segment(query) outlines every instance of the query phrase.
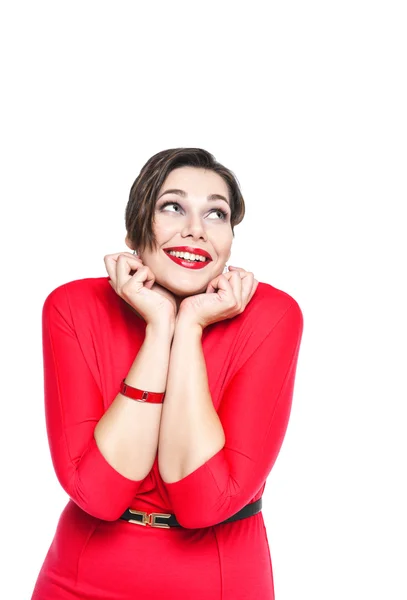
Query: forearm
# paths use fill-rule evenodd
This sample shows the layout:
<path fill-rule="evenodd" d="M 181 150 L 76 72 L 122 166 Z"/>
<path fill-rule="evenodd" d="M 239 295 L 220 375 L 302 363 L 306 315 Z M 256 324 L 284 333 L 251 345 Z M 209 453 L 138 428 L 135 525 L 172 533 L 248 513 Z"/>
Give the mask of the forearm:
<path fill-rule="evenodd" d="M 213 405 L 208 383 L 205 359 L 202 348 L 202 330 L 200 326 L 183 321 L 181 316 L 176 325 L 171 349 L 165 398 L 161 418 L 158 447 L 158 462 L 161 476 L 166 483 L 178 481 L 199 467 L 220 450 L 225 445 L 225 437 L 222 425 Z"/>
<path fill-rule="evenodd" d="M 163 404 L 155 404 L 135 401 L 119 393 L 99 421 L 94 432 L 94 436 L 99 449 L 108 462 L 120 473 L 131 480 L 143 480 L 151 470 L 157 452 L 160 421 Z M 170 325 L 158 328 L 147 325 L 145 339 L 125 379 L 129 385 L 140 389 L 157 392 L 161 392 L 165 390 L 168 371 L 171 343 L 175 327 Z"/>

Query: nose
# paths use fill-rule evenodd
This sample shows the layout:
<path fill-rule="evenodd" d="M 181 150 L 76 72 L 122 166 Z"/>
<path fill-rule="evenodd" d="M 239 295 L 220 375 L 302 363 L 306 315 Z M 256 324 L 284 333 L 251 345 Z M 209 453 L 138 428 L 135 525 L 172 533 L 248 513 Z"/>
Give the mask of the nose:
<path fill-rule="evenodd" d="M 207 234 L 204 226 L 201 219 L 196 215 L 191 215 L 181 233 L 182 237 L 187 237 L 191 236 L 195 240 L 201 239 L 207 242 Z"/>

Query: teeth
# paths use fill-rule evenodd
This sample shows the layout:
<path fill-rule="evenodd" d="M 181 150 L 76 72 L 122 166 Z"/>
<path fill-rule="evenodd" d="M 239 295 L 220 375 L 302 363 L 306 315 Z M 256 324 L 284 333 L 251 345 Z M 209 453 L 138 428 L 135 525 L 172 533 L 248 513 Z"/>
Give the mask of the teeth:
<path fill-rule="evenodd" d="M 206 257 L 199 255 L 187 252 L 169 251 L 168 250 L 168 254 L 170 254 L 179 258 L 182 258 L 187 260 L 204 262 L 208 260 Z"/>

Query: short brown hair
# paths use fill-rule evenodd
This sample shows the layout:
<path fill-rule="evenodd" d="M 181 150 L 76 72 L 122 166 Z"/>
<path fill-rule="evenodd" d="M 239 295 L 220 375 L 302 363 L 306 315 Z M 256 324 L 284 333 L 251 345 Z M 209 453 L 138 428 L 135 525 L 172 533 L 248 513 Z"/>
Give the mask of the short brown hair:
<path fill-rule="evenodd" d="M 153 230 L 153 222 L 157 195 L 163 183 L 170 172 L 176 168 L 188 166 L 212 170 L 221 176 L 227 184 L 230 198 L 232 231 L 234 237 L 234 226 L 242 221 L 245 213 L 245 206 L 239 183 L 234 173 L 215 160 L 214 156 L 206 150 L 199 148 L 177 148 L 164 150 L 152 156 L 142 168 L 130 190 L 129 199 L 125 211 L 125 224 L 129 241 L 141 252 L 147 247 L 151 250 L 156 249 L 156 242 Z"/>

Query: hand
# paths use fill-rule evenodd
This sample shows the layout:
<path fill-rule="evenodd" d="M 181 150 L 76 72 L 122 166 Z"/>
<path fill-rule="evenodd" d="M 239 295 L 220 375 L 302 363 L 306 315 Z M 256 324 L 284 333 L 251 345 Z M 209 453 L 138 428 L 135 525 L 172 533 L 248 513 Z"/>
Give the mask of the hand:
<path fill-rule="evenodd" d="M 177 304 L 173 294 L 163 287 L 155 283 L 155 276 L 151 269 L 142 263 L 139 257 L 129 252 L 122 252 L 104 256 L 105 266 L 110 278 L 109 282 L 114 291 L 139 313 L 148 324 L 160 324 L 164 322 L 175 323 L 177 311 Z"/>
<path fill-rule="evenodd" d="M 230 271 L 219 275 L 210 282 L 207 287 L 206 293 L 189 296 L 182 301 L 179 308 L 177 319 L 183 318 L 190 319 L 192 323 L 197 323 L 203 328 L 212 323 L 231 318 L 243 312 L 253 296 L 257 288 L 259 282 L 254 279 L 253 273 L 237 267 L 229 267 Z"/>

